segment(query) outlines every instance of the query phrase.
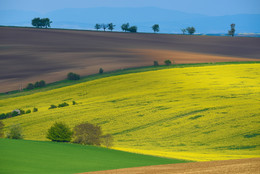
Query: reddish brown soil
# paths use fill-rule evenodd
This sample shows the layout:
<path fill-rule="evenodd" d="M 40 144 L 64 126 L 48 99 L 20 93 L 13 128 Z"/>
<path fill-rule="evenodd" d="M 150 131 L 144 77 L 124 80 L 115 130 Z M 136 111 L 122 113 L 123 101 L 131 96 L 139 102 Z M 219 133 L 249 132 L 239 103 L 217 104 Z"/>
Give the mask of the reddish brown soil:
<path fill-rule="evenodd" d="M 260 158 L 255 158 L 257 159 L 251 159 L 231 160 L 223 161 L 201 162 L 186 163 L 178 164 L 160 165 L 154 166 L 141 167 L 111 170 L 105 171 L 91 172 L 83 173 L 86 174 L 259 174 L 260 172 Z"/>
<path fill-rule="evenodd" d="M 104 32 L 65 30 L 22 28 L 0 27 L 0 92 L 3 92 L 17 89 L 21 83 L 24 87 L 27 83 L 42 80 L 47 82 L 51 82 L 64 79 L 67 73 L 71 71 L 83 75 L 97 73 L 100 67 L 107 71 L 131 67 L 136 67 L 152 65 L 154 60 L 158 60 L 162 65 L 164 60 L 169 59 L 173 60 L 177 63 L 190 63 L 209 62 L 232 61 L 241 61 L 260 60 L 260 38 L 232 37 L 197 36 L 179 35 L 128 33 Z"/>

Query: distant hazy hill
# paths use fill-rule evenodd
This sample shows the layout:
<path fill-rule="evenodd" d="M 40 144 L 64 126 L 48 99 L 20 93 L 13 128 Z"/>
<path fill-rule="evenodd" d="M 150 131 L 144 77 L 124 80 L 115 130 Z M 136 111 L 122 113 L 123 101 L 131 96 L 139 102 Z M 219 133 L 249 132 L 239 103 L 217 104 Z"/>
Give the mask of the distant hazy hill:
<path fill-rule="evenodd" d="M 88 29 L 93 29 L 96 23 L 106 23 L 113 22 L 116 26 L 116 30 L 120 31 L 121 24 L 128 22 L 132 25 L 137 25 L 140 32 L 152 32 L 151 26 L 156 23 L 160 24 L 162 34 L 163 33 L 181 33 L 180 29 L 189 26 L 194 26 L 198 33 L 226 33 L 231 23 L 235 23 L 236 25 L 237 33 L 251 33 L 260 32 L 260 14 L 244 14 L 224 16 L 209 16 L 197 14 L 193 14 L 151 7 L 145 8 L 97 8 L 75 9 L 63 9 L 54 11 L 44 14 L 40 14 L 35 12 L 11 10 L 4 10 L 0 11 L 0 25 L 15 25 L 30 26 L 30 20 L 35 17 L 49 17 L 53 22 L 52 27 L 61 28 Z"/>

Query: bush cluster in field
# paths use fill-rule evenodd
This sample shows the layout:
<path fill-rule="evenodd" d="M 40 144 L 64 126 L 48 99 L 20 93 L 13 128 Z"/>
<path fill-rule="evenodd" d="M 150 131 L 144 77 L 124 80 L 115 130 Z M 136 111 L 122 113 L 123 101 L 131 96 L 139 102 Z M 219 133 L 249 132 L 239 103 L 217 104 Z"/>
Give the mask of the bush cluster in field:
<path fill-rule="evenodd" d="M 38 108 L 33 108 L 33 109 L 32 111 L 29 109 L 25 111 L 26 110 L 20 109 L 16 109 L 11 112 L 5 113 L 0 114 L 0 120 L 2 119 L 14 117 L 19 115 L 28 114 L 32 112 L 33 111 L 33 112 L 37 112 L 38 110 Z"/>
<path fill-rule="evenodd" d="M 52 141 L 61 142 L 69 142 L 86 145 L 92 145 L 101 146 L 101 143 L 102 144 L 107 147 L 111 147 L 113 142 L 113 138 L 111 134 L 109 134 L 103 135 L 102 130 L 100 126 L 89 123 L 88 122 L 79 124 L 74 127 L 73 131 L 65 124 L 61 122 L 56 122 L 53 126 L 48 129 L 47 135 L 46 137 Z"/>
<path fill-rule="evenodd" d="M 46 84 L 44 80 L 39 81 L 35 82 L 35 84 L 29 83 L 25 89 L 31 90 L 30 89 L 38 88 L 46 86 Z"/>
<path fill-rule="evenodd" d="M 0 120 L 3 119 L 9 118 L 21 115 L 28 114 L 32 112 L 37 112 L 38 110 L 39 109 L 35 107 L 31 110 L 29 109 L 25 110 L 21 109 L 16 109 L 10 112 L 0 114 Z M 56 105 L 52 105 L 48 108 L 50 109 L 59 108 L 69 106 L 69 104 L 65 102 L 62 103 L 57 106 Z M 72 101 L 72 105 L 76 105 L 77 103 L 74 101 Z"/>
<path fill-rule="evenodd" d="M 69 104 L 65 102 L 64 102 L 60 104 L 58 104 L 58 106 L 51 104 L 53 105 L 50 105 L 49 109 L 59 108 L 69 106 Z M 72 101 L 72 105 L 76 105 L 77 103 L 74 101 Z"/>

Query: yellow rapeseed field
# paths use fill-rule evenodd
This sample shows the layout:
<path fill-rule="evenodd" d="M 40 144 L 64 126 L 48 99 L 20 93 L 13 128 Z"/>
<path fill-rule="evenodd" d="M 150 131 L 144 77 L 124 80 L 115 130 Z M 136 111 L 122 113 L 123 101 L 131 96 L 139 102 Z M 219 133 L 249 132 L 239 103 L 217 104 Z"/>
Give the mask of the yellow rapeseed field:
<path fill-rule="evenodd" d="M 4 121 L 6 132 L 10 125 L 19 123 L 23 127 L 25 139 L 36 140 L 46 140 L 47 129 L 56 121 L 61 121 L 67 124 L 72 128 L 82 122 L 90 122 L 100 125 L 105 133 L 110 133 L 114 135 L 114 148 L 133 152 L 199 161 L 218 160 L 241 158 L 260 157 L 260 133 L 259 128 L 260 118 L 260 64 L 223 65 L 167 69 L 108 77 L 45 92 L 41 92 L 25 96 L 0 100 L 0 113 L 6 113 L 18 108 L 27 109 L 39 108 L 38 112 L 6 119 Z M 66 101 L 71 106 L 49 110 L 51 104 L 57 105 Z M 76 101 L 78 105 L 72 105 L 72 101 Z"/>

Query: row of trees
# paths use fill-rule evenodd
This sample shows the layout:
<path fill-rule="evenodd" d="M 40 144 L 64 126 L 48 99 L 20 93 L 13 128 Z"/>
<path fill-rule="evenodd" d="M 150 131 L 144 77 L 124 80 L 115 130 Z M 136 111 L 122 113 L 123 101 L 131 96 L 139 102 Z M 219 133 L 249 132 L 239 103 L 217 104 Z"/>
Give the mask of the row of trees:
<path fill-rule="evenodd" d="M 0 116 L 0 120 L 3 119 L 9 118 L 25 114 L 28 114 L 32 112 L 33 110 L 33 112 L 37 112 L 38 110 L 39 109 L 34 107 L 31 112 L 30 108 L 29 110 L 28 108 L 26 111 L 22 109 L 16 109 L 11 112 L 5 113 L 1 113 Z"/>
<path fill-rule="evenodd" d="M 104 135 L 102 130 L 100 126 L 89 123 L 88 122 L 77 125 L 71 130 L 68 125 L 65 124 L 61 122 L 56 122 L 48 129 L 46 137 L 52 141 L 59 142 L 70 142 L 85 145 L 92 145 L 99 146 L 103 145 L 108 148 L 112 146 L 113 144 L 113 138 L 111 134 L 106 134 Z M 23 139 L 22 127 L 18 124 L 14 125 L 12 125 L 6 135 L 6 138 L 15 139 Z M 0 138 L 4 138 L 4 133 L 3 131 L 4 125 L 2 121 L 0 121 Z"/>
<path fill-rule="evenodd" d="M 38 88 L 46 86 L 46 84 L 44 80 L 40 80 L 42 81 L 38 81 L 34 83 L 35 84 L 29 83 L 26 88 L 27 89 L 31 90 L 30 89 Z"/>
<path fill-rule="evenodd" d="M 39 18 L 34 18 L 32 21 L 32 25 L 36 27 L 37 28 L 44 28 L 42 27 L 48 28 L 52 22 L 49 18 L 41 18 L 37 17 Z M 103 29 L 105 32 L 107 28 L 109 31 L 113 31 L 114 30 L 116 25 L 115 25 L 112 23 L 107 24 L 103 23 L 104 24 L 98 24 L 98 23 L 94 26 L 96 30 Z M 124 23 L 126 24 L 122 24 L 121 27 L 122 31 L 129 32 L 137 32 L 137 26 L 132 26 L 130 27 L 129 23 Z M 181 29 L 182 33 L 185 34 L 187 32 L 191 35 L 195 33 L 195 31 L 196 31 L 194 27 L 189 27 Z M 233 22 L 231 25 L 231 30 L 228 31 L 228 35 L 230 35 L 233 37 L 235 33 L 235 25 Z M 152 27 L 152 29 L 154 32 L 155 33 L 160 31 L 160 29 L 159 24 L 154 24 Z"/>
<path fill-rule="evenodd" d="M 32 26 L 35 26 L 37 28 L 47 28 L 51 26 L 49 25 L 53 22 L 48 18 L 38 18 L 40 17 L 32 19 L 32 23 L 31 21 Z"/>
<path fill-rule="evenodd" d="M 105 32 L 107 28 L 108 30 L 113 31 L 115 26 L 117 26 L 112 23 L 106 24 L 102 23 L 104 24 L 97 24 L 94 26 L 97 31 L 100 29 L 103 29 Z M 130 27 L 129 23 L 124 23 L 126 24 L 122 24 L 121 27 L 122 31 L 128 32 L 126 31 L 133 32 L 137 32 L 137 26 L 132 26 Z"/>

